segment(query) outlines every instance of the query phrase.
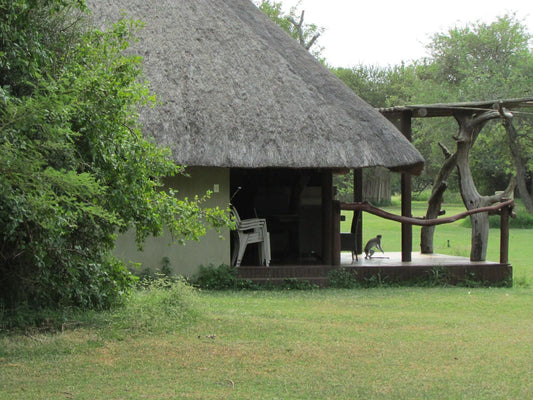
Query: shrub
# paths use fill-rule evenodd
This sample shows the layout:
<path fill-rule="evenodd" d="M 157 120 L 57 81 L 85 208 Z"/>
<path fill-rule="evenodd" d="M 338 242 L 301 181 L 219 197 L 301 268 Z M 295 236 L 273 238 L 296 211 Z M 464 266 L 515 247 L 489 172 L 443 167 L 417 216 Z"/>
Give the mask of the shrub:
<path fill-rule="evenodd" d="M 287 278 L 289 279 L 285 279 L 283 283 L 279 286 L 279 289 L 284 290 L 310 290 L 319 289 L 318 285 L 312 283 L 306 280 L 301 280 L 297 278 Z"/>
<path fill-rule="evenodd" d="M 154 269 L 148 266 L 141 268 L 141 264 L 130 264 L 130 272 L 135 275 L 139 278 L 138 286 L 144 287 L 151 282 L 160 279 L 164 277 L 168 278 L 172 278 L 173 272 L 171 266 L 169 257 L 163 257 L 159 266 Z"/>
<path fill-rule="evenodd" d="M 171 332 L 192 322 L 200 315 L 198 292 L 182 277 L 162 277 L 146 283 L 144 287 L 135 291 L 126 305 L 111 312 L 111 328 L 132 332 Z"/>
<path fill-rule="evenodd" d="M 148 236 L 162 235 L 164 226 L 179 241 L 197 239 L 204 234 L 207 226 L 218 228 L 232 225 L 225 210 L 204 207 L 209 194 L 189 200 L 179 199 L 172 190 L 162 190 L 164 177 L 183 173 L 183 169 L 175 164 L 168 149 L 163 149 L 143 137 L 138 120 L 138 110 L 155 100 L 142 76 L 142 63 L 139 57 L 125 51 L 141 22 L 121 20 L 105 31 L 92 27 L 83 0 L 18 0 L 1 2 L 0 25 L 0 225 L 0 306 L 15 309 L 20 305 L 28 305 L 38 310 L 43 307 L 109 308 L 131 288 L 131 280 L 124 265 L 111 257 L 116 234 L 134 227 L 139 247 Z"/>
<path fill-rule="evenodd" d="M 191 279 L 191 282 L 195 287 L 208 290 L 227 290 L 250 289 L 257 288 L 251 281 L 242 279 L 237 276 L 237 268 L 223 264 L 217 267 L 215 267 L 211 264 L 206 267 L 202 265 L 198 274 Z"/>
<path fill-rule="evenodd" d="M 533 214 L 529 214 L 525 212 L 518 212 L 515 218 L 510 218 L 509 225 L 511 229 L 533 229 Z M 499 215 L 489 215 L 489 224 L 490 228 L 494 228 L 499 229 L 501 225 L 501 219 Z M 471 228 L 471 218 L 465 218 L 461 224 L 462 227 Z"/>
<path fill-rule="evenodd" d="M 361 283 L 357 279 L 357 271 L 350 271 L 343 267 L 330 271 L 328 275 L 329 282 L 329 286 L 333 288 L 343 288 L 348 289 L 361 287 Z"/>

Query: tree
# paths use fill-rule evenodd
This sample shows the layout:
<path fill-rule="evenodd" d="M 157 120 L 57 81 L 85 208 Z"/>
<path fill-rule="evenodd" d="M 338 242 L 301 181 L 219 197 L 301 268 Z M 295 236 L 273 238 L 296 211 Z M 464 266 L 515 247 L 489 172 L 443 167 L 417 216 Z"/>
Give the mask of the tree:
<path fill-rule="evenodd" d="M 452 155 L 442 143 L 441 146 L 445 157 L 445 161 L 436 178 L 428 204 L 428 208 L 425 218 L 429 220 L 437 217 L 440 213 L 443 194 L 447 187 L 447 181 L 453 169 L 456 168 L 458 173 L 460 192 L 465 206 L 468 210 L 472 210 L 489 206 L 497 202 L 501 202 L 512 197 L 512 192 L 516 186 L 512 179 L 507 189 L 503 192 L 488 196 L 482 196 L 478 191 L 472 175 L 470 164 L 470 152 L 481 131 L 488 121 L 501 117 L 507 120 L 510 116 L 509 112 L 502 110 L 487 110 L 483 111 L 469 110 L 457 111 L 454 116 L 459 125 L 459 132 L 455 138 L 456 144 L 456 151 Z M 488 212 L 471 215 L 472 226 L 471 261 L 484 261 L 486 257 L 489 229 Z M 421 247 L 422 253 L 433 253 L 433 240 L 434 226 L 424 226 L 421 230 Z"/>
<path fill-rule="evenodd" d="M 530 36 L 522 25 L 514 17 L 506 16 L 491 24 L 476 24 L 462 28 L 454 28 L 443 34 L 436 34 L 428 47 L 433 57 L 426 61 L 424 72 L 428 78 L 426 82 L 435 81 L 441 88 L 437 91 L 460 101 L 521 97 L 528 95 L 528 85 L 524 86 L 524 82 L 531 82 L 531 67 L 533 59 L 529 47 Z M 456 149 L 454 155 L 448 152 L 445 145 L 438 143 L 445 153 L 445 161 L 437 176 L 429 202 L 426 218 L 435 218 L 439 212 L 443 194 L 453 169 L 457 169 L 461 194 L 465 205 L 469 209 L 482 207 L 510 195 L 515 186 L 514 178 L 509 184 L 504 194 L 481 195 L 474 182 L 480 181 L 487 192 L 494 192 L 494 186 L 487 184 L 491 177 L 498 176 L 497 190 L 501 190 L 505 179 L 510 176 L 514 164 L 518 190 L 528 209 L 533 209 L 530 195 L 527 190 L 528 160 L 532 156 L 531 147 L 526 138 L 531 129 L 520 123 L 526 134 L 519 136 L 511 121 L 512 115 L 504 110 L 495 110 L 482 112 L 470 111 L 455 114 L 459 127 L 459 134 L 455 137 Z M 472 241 L 471 260 L 485 260 L 488 233 L 488 216 L 484 213 L 472 216 Z M 423 227 L 421 233 L 421 246 L 424 253 L 433 253 L 433 227 Z M 487 125 L 490 119 L 501 119 L 504 125 Z M 491 129 L 485 129 L 483 136 L 479 133 L 484 126 Z M 478 147 L 472 147 L 477 139 Z"/>
<path fill-rule="evenodd" d="M 292 7 L 288 14 L 284 14 L 282 7 L 282 3 L 270 0 L 263 0 L 256 3 L 259 9 L 264 13 L 291 36 L 299 42 L 304 48 L 312 53 L 316 58 L 320 59 L 321 48 L 316 48 L 316 42 L 319 37 L 323 33 L 324 29 L 314 24 L 308 24 L 304 23 L 305 12 L 303 9 L 298 17 L 297 14 L 297 7 Z"/>
<path fill-rule="evenodd" d="M 377 108 L 409 103 L 413 95 L 411 91 L 416 85 L 417 77 L 413 66 L 402 65 L 394 67 L 384 67 L 360 65 L 352 68 L 335 68 L 331 70 L 361 98 L 371 105 Z M 391 180 L 399 190 L 399 177 L 392 177 L 389 171 L 379 167 L 365 168 L 363 172 L 363 198 L 375 204 L 391 204 Z M 336 176 L 336 185 L 342 193 L 353 192 L 353 178 L 350 174 L 346 176 Z"/>
<path fill-rule="evenodd" d="M 195 239 L 205 233 L 205 220 L 211 226 L 220 227 L 228 222 L 224 210 L 201 208 L 202 198 L 186 201 L 178 200 L 173 192 L 162 190 L 161 177 L 182 173 L 182 168 L 174 164 L 168 151 L 143 138 L 137 120 L 138 107 L 154 101 L 143 80 L 140 57 L 123 53 L 141 23 L 123 20 L 106 32 L 98 31 L 87 22 L 83 0 L 0 0 L 0 293 L 0 306 L 10 308 L 25 303 L 35 307 L 73 306 L 99 308 L 108 307 L 122 300 L 135 281 L 123 263 L 111 256 L 116 233 L 135 227 L 139 246 L 148 235 L 160 235 L 165 225 L 178 240 Z"/>
<path fill-rule="evenodd" d="M 435 34 L 428 46 L 431 56 L 427 61 L 424 69 L 426 89 L 422 85 L 420 93 L 436 92 L 443 98 L 440 102 L 449 99 L 456 101 L 494 100 L 508 98 L 530 97 L 533 84 L 533 56 L 530 45 L 531 37 L 524 25 L 513 15 L 506 15 L 489 24 L 477 23 L 451 29 L 446 32 Z M 522 118 L 522 114 L 516 113 L 513 124 L 518 129 L 511 131 L 500 124 L 487 125 L 471 155 L 474 178 L 483 189 L 494 191 L 511 175 L 516 174 L 518 191 L 528 210 L 533 213 L 533 200 L 527 188 L 527 178 L 531 173 L 531 161 L 533 157 L 531 142 L 532 127 L 530 119 Z M 428 134 L 425 141 L 432 140 L 432 136 Z M 435 84 L 440 88 L 436 91 Z"/>

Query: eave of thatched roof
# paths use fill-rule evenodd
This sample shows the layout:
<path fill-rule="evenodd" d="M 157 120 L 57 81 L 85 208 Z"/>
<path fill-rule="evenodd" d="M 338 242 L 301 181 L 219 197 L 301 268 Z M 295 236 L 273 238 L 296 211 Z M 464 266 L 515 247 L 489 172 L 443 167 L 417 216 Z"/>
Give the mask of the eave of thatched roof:
<path fill-rule="evenodd" d="M 258 10 L 250 0 L 161 0 L 150 2 L 143 0 L 88 0 L 97 21 L 105 25 L 119 18 L 124 10 L 128 17 L 142 20 L 146 26 L 139 34 L 140 40 L 133 45 L 133 51 L 144 57 L 145 74 L 162 105 L 142 111 L 141 118 L 144 132 L 162 145 L 170 147 L 176 162 L 186 165 L 234 167 L 355 168 L 371 166 L 381 166 L 418 173 L 424 164 L 422 156 L 385 117 L 362 100 L 296 42 Z"/>

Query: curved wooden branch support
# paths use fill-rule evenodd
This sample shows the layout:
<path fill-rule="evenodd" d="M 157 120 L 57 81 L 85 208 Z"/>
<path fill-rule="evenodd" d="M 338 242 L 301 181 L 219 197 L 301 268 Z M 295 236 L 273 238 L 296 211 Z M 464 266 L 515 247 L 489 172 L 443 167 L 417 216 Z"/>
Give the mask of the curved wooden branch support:
<path fill-rule="evenodd" d="M 386 219 L 418 226 L 433 226 L 442 224 L 451 223 L 464 218 L 473 214 L 485 212 L 495 212 L 503 208 L 514 206 L 514 200 L 510 199 L 495 205 L 468 210 L 453 216 L 434 219 L 428 219 L 412 217 L 406 217 L 390 213 L 378 208 L 367 202 L 351 203 L 341 203 L 340 208 L 343 210 L 361 210 Z"/>

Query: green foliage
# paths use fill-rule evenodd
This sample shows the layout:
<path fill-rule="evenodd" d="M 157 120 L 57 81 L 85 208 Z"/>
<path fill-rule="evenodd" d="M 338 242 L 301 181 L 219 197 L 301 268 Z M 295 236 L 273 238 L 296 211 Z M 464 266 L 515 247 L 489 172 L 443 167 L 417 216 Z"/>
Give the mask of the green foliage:
<path fill-rule="evenodd" d="M 415 89 L 418 85 L 419 78 L 414 67 L 404 65 L 392 67 L 379 67 L 361 65 L 351 68 L 336 68 L 332 71 L 360 97 L 374 107 L 388 107 L 400 104 L 407 104 L 412 103 Z M 339 192 L 339 199 L 346 201 L 353 201 L 353 173 L 345 175 L 336 175 L 334 179 Z M 386 193 L 380 190 L 380 185 L 371 185 L 365 184 L 364 193 L 365 199 L 382 205 L 389 204 L 390 200 Z M 376 178 L 376 174 L 385 175 L 372 168 L 366 168 L 364 172 L 363 182 L 369 182 L 369 179 L 377 180 L 390 178 Z M 399 191 L 399 179 L 397 175 L 392 181 L 391 191 Z"/>
<path fill-rule="evenodd" d="M 275 287 L 276 289 L 287 290 L 314 290 L 319 288 L 318 285 L 314 284 L 309 281 L 296 278 L 286 278 L 280 286 Z"/>
<path fill-rule="evenodd" d="M 533 215 L 525 212 L 517 214 L 515 218 L 509 218 L 509 229 L 533 229 Z M 489 224 L 490 228 L 495 228 L 499 229 L 501 225 L 501 219 L 499 215 L 489 215 Z M 466 218 L 461 222 L 461 226 L 467 228 L 471 228 L 471 218 Z"/>
<path fill-rule="evenodd" d="M 169 151 L 160 149 L 143 137 L 137 122 L 137 108 L 154 101 L 142 77 L 141 58 L 124 53 L 141 23 L 123 20 L 104 33 L 86 23 L 82 1 L 73 0 L 19 1 L 0 2 L 0 148 L 0 303 L 9 308 L 21 304 L 37 307 L 67 306 L 105 308 L 122 302 L 135 283 L 123 264 L 110 257 L 116 232 L 135 227 L 139 246 L 148 235 L 160 235 L 165 224 L 177 240 L 198 239 L 205 231 L 205 224 L 220 228 L 229 221 L 223 209 L 201 209 L 201 204 L 210 195 L 190 200 L 178 200 L 173 192 L 162 191 L 161 178 L 183 172 L 171 161 Z"/>
<path fill-rule="evenodd" d="M 121 332 L 130 333 L 153 333 L 174 332 L 182 327 L 195 321 L 201 314 L 197 291 L 182 277 L 161 277 L 145 284 L 143 288 L 135 291 L 125 306 L 117 309 L 110 313 L 110 321 L 109 330 L 119 336 Z"/>
<path fill-rule="evenodd" d="M 447 274 L 445 268 L 438 266 L 434 266 L 431 270 L 429 274 L 428 279 L 426 282 L 428 287 L 430 287 L 445 286 L 449 284 L 449 282 Z"/>
<path fill-rule="evenodd" d="M 293 38 L 299 42 L 303 41 L 306 45 L 311 44 L 310 52 L 318 59 L 322 58 L 320 54 L 322 49 L 315 46 L 316 42 L 311 43 L 312 38 L 316 35 L 320 35 L 324 30 L 324 28 L 319 27 L 315 24 L 311 24 L 303 23 L 302 26 L 301 33 L 298 29 L 291 20 L 297 23 L 301 22 L 300 19 L 301 15 L 297 15 L 297 6 L 291 8 L 287 15 L 282 9 L 282 2 L 279 2 L 271 0 L 254 1 L 259 9 Z M 300 38 L 300 32 L 302 36 Z"/>
<path fill-rule="evenodd" d="M 427 46 L 431 57 L 417 61 L 410 65 L 403 64 L 385 68 L 361 65 L 350 68 L 337 68 L 332 71 L 362 98 L 375 107 L 385 107 L 409 104 L 425 104 L 504 99 L 530 96 L 533 83 L 533 58 L 531 50 L 531 35 L 524 24 L 514 15 L 505 15 L 490 23 L 472 23 L 434 34 Z M 506 188 L 510 176 L 514 173 L 514 164 L 510 154 L 507 136 L 498 120 L 485 126 L 470 155 L 472 171 L 479 193 L 490 194 Z M 438 144 L 442 142 L 452 152 L 456 149 L 453 137 L 457 131 L 457 123 L 451 118 L 414 118 L 413 123 L 413 143 L 424 156 L 426 163 L 423 175 L 414 178 L 414 183 L 421 188 L 433 181 L 445 158 Z M 527 164 L 527 170 L 531 172 L 533 148 L 531 119 L 524 113 L 515 113 L 514 124 L 518 132 L 522 157 Z M 448 183 L 452 190 L 457 190 L 457 180 L 455 174 Z"/>
<path fill-rule="evenodd" d="M 200 266 L 199 272 L 191 279 L 191 283 L 197 288 L 209 290 L 230 290 L 251 289 L 255 289 L 256 287 L 251 281 L 242 279 L 238 277 L 237 270 L 236 268 L 225 264 L 216 267 L 211 264 L 207 266 Z"/>
<path fill-rule="evenodd" d="M 521 229 L 533 229 L 533 214 L 529 214 L 524 212 L 522 213 L 518 213 L 515 218 L 511 218 L 510 221 L 510 228 Z M 497 226 L 495 224 L 494 227 L 496 227 L 500 228 L 500 223 L 501 219 L 499 217 Z M 490 225 L 492 228 L 493 226 L 494 225 Z M 490 221 L 490 216 L 489 219 Z"/>
<path fill-rule="evenodd" d="M 453 88 L 456 95 L 462 96 L 456 100 L 494 99 L 509 97 L 511 90 L 515 98 L 529 95 L 529 86 L 525 83 L 532 80 L 526 75 L 532 66 L 529 41 L 531 37 L 526 28 L 514 15 L 505 15 L 490 23 L 475 23 L 462 27 L 455 27 L 443 33 L 435 34 L 427 47 L 431 54 L 431 73 L 437 81 L 449 84 L 448 88 Z"/>
<path fill-rule="evenodd" d="M 141 270 L 141 264 L 134 264 L 130 266 L 129 271 L 133 274 L 139 278 L 138 286 L 144 287 L 150 284 L 150 283 L 163 277 L 166 278 L 172 278 L 173 274 L 169 257 L 163 257 L 159 265 L 154 268 L 147 266 L 143 266 Z"/>
<path fill-rule="evenodd" d="M 100 327 L 107 332 L 106 336 L 110 336 L 116 339 L 122 339 L 126 335 L 138 334 L 174 332 L 195 321 L 202 313 L 197 290 L 190 285 L 183 277 L 176 276 L 172 277 L 159 276 L 138 286 L 136 290 L 132 291 L 127 303 L 109 310 L 97 311 L 89 311 L 76 308 L 45 308 L 37 310 L 25 304 L 19 305 L 14 309 L 9 310 L 0 308 L 0 332 L 15 332 L 19 331 L 56 333 L 70 328 L 88 325 Z"/>
<path fill-rule="evenodd" d="M 473 23 L 435 34 L 427 47 L 431 55 L 419 69 L 420 82 L 416 102 L 420 104 L 517 98 L 530 96 L 533 83 L 533 56 L 530 45 L 531 35 L 527 29 L 515 15 L 505 15 L 490 23 Z M 499 121 L 494 121 L 484 128 L 470 154 L 470 163 L 478 191 L 483 194 L 491 194 L 506 187 L 510 176 L 515 172 L 506 134 Z M 417 123 L 414 132 L 414 144 L 424 153 L 431 176 L 439 168 L 443 160 L 442 154 L 436 143 L 443 141 L 453 153 L 455 146 L 452 137 L 457 130 L 456 122 L 451 119 L 447 122 L 442 121 L 424 121 Z M 531 119 L 517 112 L 512 122 L 520 133 L 520 146 L 524 160 L 531 159 Z"/>
<path fill-rule="evenodd" d="M 363 279 L 363 286 L 366 288 L 374 288 L 395 287 L 400 285 L 396 282 L 393 282 L 388 275 L 384 274 L 380 271 L 370 276 Z M 407 286 L 407 282 L 401 282 L 406 286 Z"/>
<path fill-rule="evenodd" d="M 14 332 L 22 329 L 25 330 L 51 331 L 56 332 L 61 329 L 61 325 L 75 314 L 77 310 L 70 309 L 66 308 L 61 310 L 48 308 L 44 309 L 36 310 L 26 304 L 20 304 L 15 308 L 7 309 L 0 307 L 0 332 Z"/>
<path fill-rule="evenodd" d="M 512 286 L 512 281 L 506 281 L 495 284 L 491 284 L 481 281 L 473 274 L 464 277 L 464 281 L 456 282 L 453 277 L 448 276 L 446 269 L 440 266 L 434 266 L 423 275 L 408 280 L 393 277 L 386 273 L 379 271 L 371 275 L 360 277 L 355 269 L 341 267 L 331 271 L 328 275 L 330 288 L 339 289 L 355 289 L 409 287 L 435 287 L 458 286 L 463 287 Z"/>
<path fill-rule="evenodd" d="M 444 194 L 443 199 L 443 203 L 453 204 L 459 206 L 459 208 L 462 203 L 462 199 L 460 193 L 456 191 L 447 190 Z M 425 189 L 425 190 L 412 194 L 413 200 L 414 201 L 427 203 L 429 201 L 431 194 L 431 189 Z M 396 200 L 397 204 L 401 204 L 401 200 L 398 195 L 398 197 L 393 198 L 393 201 Z"/>
<path fill-rule="evenodd" d="M 395 106 L 399 104 L 408 104 L 415 95 L 414 91 L 417 86 L 419 79 L 416 68 L 412 66 L 407 66 L 403 64 L 399 66 L 385 67 L 358 65 L 352 68 L 336 68 L 332 70 L 338 77 L 360 97 L 374 107 L 386 107 Z"/>
<path fill-rule="evenodd" d="M 515 199 L 515 205 L 513 209 L 513 213 L 514 217 L 509 217 L 509 225 L 510 229 L 533 229 L 533 215 L 528 213 L 523 203 L 520 199 Z M 501 225 L 501 219 L 500 215 L 489 215 L 489 224 L 490 228 L 499 229 Z M 471 220 L 467 217 L 460 221 L 459 224 L 462 227 L 467 228 L 471 228 Z"/>
<path fill-rule="evenodd" d="M 357 271 L 351 271 L 342 267 L 331 271 L 328 275 L 329 283 L 329 287 L 334 288 L 339 288 L 348 289 L 359 288 L 363 285 L 357 280 Z"/>

